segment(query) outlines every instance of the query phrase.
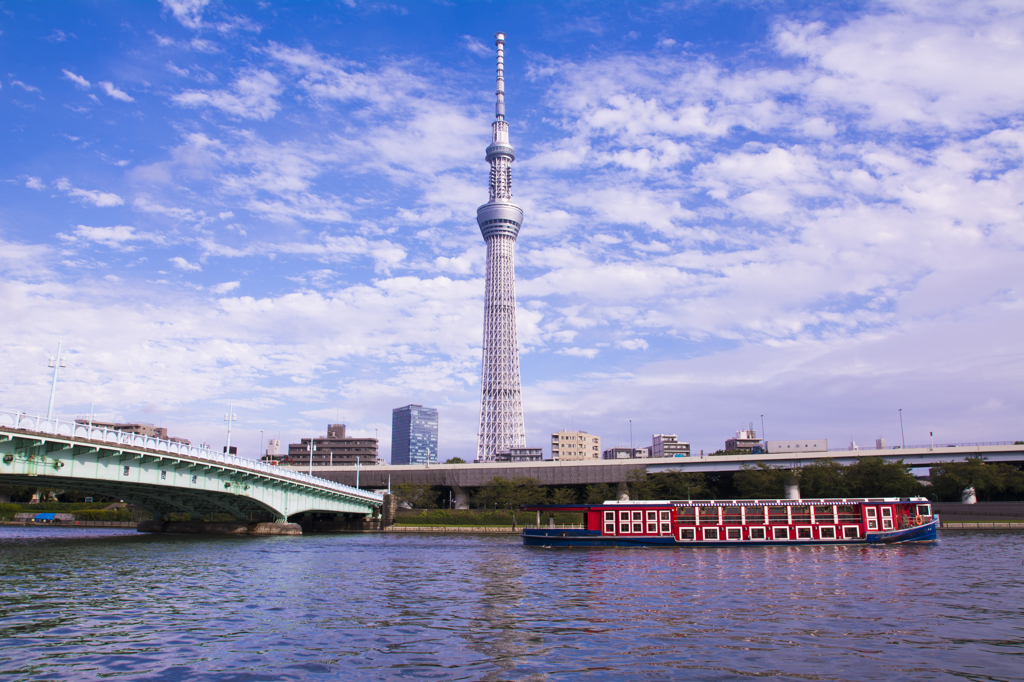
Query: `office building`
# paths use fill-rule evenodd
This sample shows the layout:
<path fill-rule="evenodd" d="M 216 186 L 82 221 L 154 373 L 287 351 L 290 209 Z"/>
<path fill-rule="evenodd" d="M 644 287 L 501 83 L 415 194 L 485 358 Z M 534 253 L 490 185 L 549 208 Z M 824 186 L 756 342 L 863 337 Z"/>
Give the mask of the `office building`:
<path fill-rule="evenodd" d="M 752 427 L 737 431 L 735 437 L 725 442 L 725 450 L 730 451 L 748 454 L 755 450 L 761 452 L 761 440 L 756 436 L 756 432 Z"/>
<path fill-rule="evenodd" d="M 419 405 L 409 405 L 393 409 L 391 455 L 391 465 L 419 464 L 435 464 L 438 460 L 438 413 L 436 409 Z"/>
<path fill-rule="evenodd" d="M 601 459 L 601 440 L 599 436 L 595 436 L 582 431 L 567 431 L 563 430 L 551 435 L 552 458 L 557 461 L 573 461 L 597 459 Z"/>
<path fill-rule="evenodd" d="M 328 426 L 326 437 L 303 438 L 300 443 L 288 444 L 288 462 L 281 461 L 293 467 L 308 467 L 310 463 L 310 450 L 312 444 L 312 466 L 354 466 L 357 462 L 363 466 L 374 466 L 377 460 L 378 442 L 377 438 L 347 437 L 345 424 L 333 424 Z"/>
<path fill-rule="evenodd" d="M 496 454 L 496 462 L 516 462 L 539 461 L 543 461 L 543 452 L 542 448 L 523 447 L 517 447 L 509 450 L 499 451 Z"/>
<path fill-rule="evenodd" d="M 690 456 L 690 446 L 688 442 L 679 442 L 676 434 L 654 434 L 652 437 L 652 445 L 650 449 L 650 457 L 654 458 L 673 457 L 686 457 Z"/>
<path fill-rule="evenodd" d="M 613 447 L 602 451 L 602 459 L 607 460 L 624 459 L 649 458 L 649 448 L 643 448 Z"/>

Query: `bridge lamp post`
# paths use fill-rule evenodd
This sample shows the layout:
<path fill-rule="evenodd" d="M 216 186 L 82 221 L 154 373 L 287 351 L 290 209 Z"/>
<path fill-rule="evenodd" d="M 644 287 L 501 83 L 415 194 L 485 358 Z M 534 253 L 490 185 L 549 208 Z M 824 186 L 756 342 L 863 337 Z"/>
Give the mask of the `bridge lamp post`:
<path fill-rule="evenodd" d="M 260 429 L 261 437 L 261 443 L 259 453 L 258 453 L 260 458 L 262 458 L 264 453 L 263 453 L 264 431 Z"/>
<path fill-rule="evenodd" d="M 902 408 L 899 408 L 899 414 L 901 427 L 901 431 L 902 449 L 905 449 L 905 438 L 903 425 L 902 414 Z"/>
<path fill-rule="evenodd" d="M 56 355 L 51 357 L 48 362 L 48 367 L 53 368 L 52 381 L 47 413 L 47 421 L 52 420 L 53 416 L 55 399 L 55 392 L 58 373 L 58 369 L 66 367 L 66 356 L 61 356 L 62 344 L 59 341 Z"/>
<path fill-rule="evenodd" d="M 237 420 L 237 416 L 233 413 L 233 405 L 229 405 L 229 412 L 225 415 L 224 420 L 228 423 L 227 434 L 226 454 L 231 455 L 231 430 L 232 422 Z"/>

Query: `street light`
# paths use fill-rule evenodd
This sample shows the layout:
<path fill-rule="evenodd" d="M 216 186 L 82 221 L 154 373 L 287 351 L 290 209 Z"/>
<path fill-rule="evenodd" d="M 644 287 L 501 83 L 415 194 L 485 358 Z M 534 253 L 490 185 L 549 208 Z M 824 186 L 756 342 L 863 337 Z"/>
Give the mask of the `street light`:
<path fill-rule="evenodd" d="M 901 431 L 902 449 L 906 449 L 905 442 L 905 438 L 902 417 L 902 408 L 899 408 L 899 414 L 901 427 Z"/>
<path fill-rule="evenodd" d="M 229 409 L 228 414 L 225 415 L 224 420 L 228 423 L 227 434 L 227 440 L 225 453 L 229 455 L 231 454 L 231 430 L 232 422 L 237 420 L 237 416 L 233 413 L 233 405 L 229 405 Z"/>
<path fill-rule="evenodd" d="M 261 437 L 261 443 L 259 453 L 258 453 L 260 458 L 262 458 L 264 453 L 263 452 L 264 431 L 260 429 Z"/>
<path fill-rule="evenodd" d="M 57 384 L 58 369 L 66 366 L 66 356 L 61 355 L 62 344 L 59 341 L 56 355 L 51 357 L 48 362 L 48 367 L 53 368 L 53 374 L 47 414 L 47 421 L 52 420 L 54 409 L 56 382 Z"/>

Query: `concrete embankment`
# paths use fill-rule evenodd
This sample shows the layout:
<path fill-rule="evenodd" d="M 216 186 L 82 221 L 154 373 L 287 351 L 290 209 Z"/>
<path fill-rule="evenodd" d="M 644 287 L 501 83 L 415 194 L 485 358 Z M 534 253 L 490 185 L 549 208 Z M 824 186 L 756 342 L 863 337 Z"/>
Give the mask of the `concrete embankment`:
<path fill-rule="evenodd" d="M 1024 523 L 1002 522 L 940 522 L 940 529 L 947 529 L 951 530 L 955 529 L 972 530 L 1009 530 L 1024 531 Z"/>
<path fill-rule="evenodd" d="M 42 523 L 31 521 L 0 519 L 0 525 L 7 526 L 55 527 L 76 528 L 89 528 L 102 527 L 125 528 L 135 528 L 137 524 L 133 521 L 76 521 L 68 523 Z"/>
<path fill-rule="evenodd" d="M 396 525 L 385 528 L 383 532 L 394 533 L 438 533 L 471 534 L 517 534 L 522 532 L 521 528 L 483 526 L 402 526 Z"/>
<path fill-rule="evenodd" d="M 244 535 L 258 535 L 262 536 L 279 535 L 302 535 L 302 528 L 297 524 L 290 523 L 246 522 L 218 522 L 149 520 L 140 522 L 137 529 L 140 532 L 179 534 Z"/>

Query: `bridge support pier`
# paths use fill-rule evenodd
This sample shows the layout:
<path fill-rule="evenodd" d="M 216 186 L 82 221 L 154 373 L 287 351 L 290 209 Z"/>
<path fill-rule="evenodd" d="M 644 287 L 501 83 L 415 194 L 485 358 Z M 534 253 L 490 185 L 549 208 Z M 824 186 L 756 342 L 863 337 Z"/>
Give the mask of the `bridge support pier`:
<path fill-rule="evenodd" d="M 155 519 L 141 521 L 137 527 L 137 532 L 181 534 L 249 535 L 254 536 L 287 535 L 302 535 L 302 529 L 298 524 L 290 523 L 258 522 L 214 522 L 192 521 L 164 521 Z"/>
<path fill-rule="evenodd" d="M 454 497 L 455 508 L 460 510 L 469 509 L 469 493 L 462 487 L 453 485 L 452 488 L 453 497 Z"/>
<path fill-rule="evenodd" d="M 629 492 L 628 483 L 624 481 L 617 482 L 616 496 L 619 501 L 629 501 Z"/>
<path fill-rule="evenodd" d="M 796 474 L 791 474 L 785 484 L 785 491 L 786 499 L 794 500 L 801 499 L 801 494 L 799 486 L 799 476 Z"/>

